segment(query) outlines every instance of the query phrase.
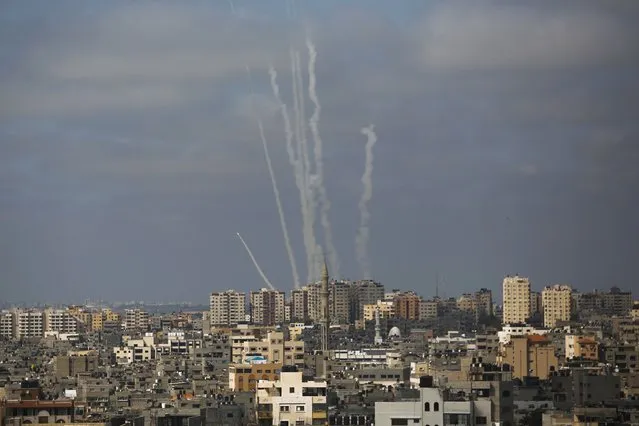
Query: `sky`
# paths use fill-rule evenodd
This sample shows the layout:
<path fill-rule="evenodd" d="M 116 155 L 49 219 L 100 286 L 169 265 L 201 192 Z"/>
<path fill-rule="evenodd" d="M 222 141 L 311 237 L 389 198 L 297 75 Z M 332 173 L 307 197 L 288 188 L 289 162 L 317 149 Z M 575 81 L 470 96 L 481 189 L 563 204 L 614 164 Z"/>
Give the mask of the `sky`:
<path fill-rule="evenodd" d="M 450 296 L 486 287 L 499 294 L 504 274 L 529 276 L 534 289 L 562 282 L 583 291 L 614 286 L 639 292 L 633 265 L 639 252 L 639 116 L 639 3 L 630 1 L 427 1 L 335 0 L 203 1 L 57 1 L 5 0 L 0 8 L 0 300 L 7 302 L 80 302 L 86 299 L 112 301 L 183 301 L 207 303 L 209 292 L 233 288 L 246 291 L 265 286 L 236 234 L 241 233 L 270 281 L 281 290 L 290 290 L 294 283 L 258 129 L 258 117 L 262 120 L 300 280 L 305 281 L 308 269 L 298 188 L 287 153 L 283 119 L 269 83 L 269 66 L 274 66 L 289 115 L 294 112 L 290 50 L 300 51 L 306 116 L 310 120 L 314 105 L 309 98 L 307 36 L 317 48 L 316 89 L 322 112 L 317 126 L 323 142 L 323 184 L 331 206 L 328 212 L 341 279 L 374 278 L 390 288 L 412 289 L 425 296 Z M 374 150 L 366 261 L 371 265 L 368 278 L 356 254 L 367 140 L 361 128 L 373 124 L 377 139 Z M 318 221 L 313 232 L 325 249 L 323 228 Z"/>

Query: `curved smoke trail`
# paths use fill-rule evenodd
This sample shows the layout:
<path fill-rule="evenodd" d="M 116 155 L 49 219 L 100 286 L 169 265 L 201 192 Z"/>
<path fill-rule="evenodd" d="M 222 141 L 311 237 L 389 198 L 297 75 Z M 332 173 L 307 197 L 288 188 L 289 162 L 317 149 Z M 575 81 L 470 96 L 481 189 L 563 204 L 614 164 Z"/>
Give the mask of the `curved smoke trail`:
<path fill-rule="evenodd" d="M 299 288 L 299 276 L 288 232 L 288 228 L 282 206 L 280 194 L 273 168 L 266 139 L 262 121 L 255 109 L 252 102 L 252 108 L 257 117 L 259 132 L 270 177 L 279 217 L 284 239 L 285 245 L 291 266 L 293 277 L 293 284 L 295 288 Z M 251 96 L 253 97 L 252 85 L 250 72 L 250 68 L 247 67 L 247 71 L 249 78 L 249 83 L 251 86 Z"/>
<path fill-rule="evenodd" d="M 371 278 L 370 261 L 368 255 L 368 245 L 370 234 L 368 225 L 371 215 L 368 209 L 368 202 L 371 200 L 373 191 L 372 177 L 374 156 L 373 155 L 373 148 L 377 140 L 373 125 L 361 129 L 361 133 L 367 137 L 367 141 L 365 147 L 365 168 L 361 180 L 363 187 L 363 193 L 359 203 L 360 217 L 360 223 L 356 239 L 356 256 L 363 274 L 363 278 L 367 279 Z"/>
<path fill-rule="evenodd" d="M 314 142 L 314 153 L 316 177 L 316 185 L 321 206 L 320 211 L 320 218 L 324 233 L 325 241 L 333 276 L 339 277 L 339 263 L 337 253 L 333 243 L 332 231 L 330 222 L 328 216 L 330 209 L 330 204 L 324 184 L 322 140 L 319 131 L 319 123 L 321 111 L 321 107 L 316 90 L 316 78 L 315 69 L 317 54 L 316 48 L 310 38 L 307 38 L 306 43 L 309 54 L 309 63 L 308 67 L 309 77 L 309 97 L 314 105 L 314 111 L 310 119 L 309 123 Z"/>

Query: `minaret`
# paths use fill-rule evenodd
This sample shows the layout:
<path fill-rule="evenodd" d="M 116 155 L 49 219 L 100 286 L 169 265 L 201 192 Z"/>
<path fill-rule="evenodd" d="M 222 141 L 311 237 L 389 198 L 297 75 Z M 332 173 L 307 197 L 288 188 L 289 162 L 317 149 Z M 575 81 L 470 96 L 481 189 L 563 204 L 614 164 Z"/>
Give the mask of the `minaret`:
<path fill-rule="evenodd" d="M 324 260 L 321 279 L 320 296 L 321 318 L 321 334 L 322 332 L 321 347 L 322 352 L 326 357 L 328 350 L 328 333 L 330 325 L 329 308 L 329 292 L 328 288 L 329 282 L 329 275 L 326 260 Z"/>
<path fill-rule="evenodd" d="M 375 333 L 374 344 L 376 345 L 380 345 L 383 343 L 383 339 L 381 335 L 380 316 L 379 308 L 378 307 L 375 311 L 375 321 L 376 319 L 375 328 Z"/>

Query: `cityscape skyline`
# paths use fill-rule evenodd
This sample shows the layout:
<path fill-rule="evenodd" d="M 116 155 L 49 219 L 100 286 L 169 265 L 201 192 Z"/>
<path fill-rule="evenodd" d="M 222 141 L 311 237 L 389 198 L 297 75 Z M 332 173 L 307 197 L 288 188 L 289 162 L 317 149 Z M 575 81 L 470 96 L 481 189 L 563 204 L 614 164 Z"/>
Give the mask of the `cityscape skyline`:
<path fill-rule="evenodd" d="M 254 112 L 261 117 L 301 277 L 307 277 L 304 261 L 315 248 L 304 240 L 297 185 L 288 159 L 280 109 L 270 86 L 269 66 L 276 68 L 284 102 L 292 109 L 289 48 L 305 52 L 305 37 L 311 37 L 316 48 L 317 95 L 322 104 L 319 126 L 323 142 L 323 180 L 311 172 L 306 180 L 325 184 L 341 278 L 360 278 L 362 252 L 368 255 L 372 278 L 390 288 L 410 289 L 431 298 L 439 275 L 441 294 L 457 295 L 485 286 L 498 295 L 503 275 L 518 272 L 530 278 L 535 289 L 562 283 L 584 291 L 615 286 L 638 293 L 632 267 L 639 240 L 627 237 L 639 233 L 636 198 L 639 125 L 632 114 L 639 106 L 638 4 L 624 2 L 492 3 L 471 6 L 440 2 L 407 1 L 391 7 L 386 1 L 336 2 L 297 1 L 298 15 L 287 14 L 287 2 L 246 2 L 199 4 L 100 2 L 41 4 L 8 0 L 1 16 L 0 54 L 10 66 L 0 67 L 0 153 L 0 298 L 31 303 L 91 299 L 204 301 L 212 290 L 252 290 L 264 286 L 235 234 L 242 233 L 269 280 L 288 294 L 294 285 Z M 377 136 L 371 186 L 361 182 L 369 157 L 361 129 L 373 124 Z M 356 236 L 366 213 L 370 214 L 368 248 L 357 245 Z M 358 208 L 363 189 L 373 192 L 364 215 Z M 313 116 L 313 101 L 306 93 L 307 120 Z M 324 246 L 317 208 L 317 242 Z M 310 85 L 303 58 L 303 89 Z"/>

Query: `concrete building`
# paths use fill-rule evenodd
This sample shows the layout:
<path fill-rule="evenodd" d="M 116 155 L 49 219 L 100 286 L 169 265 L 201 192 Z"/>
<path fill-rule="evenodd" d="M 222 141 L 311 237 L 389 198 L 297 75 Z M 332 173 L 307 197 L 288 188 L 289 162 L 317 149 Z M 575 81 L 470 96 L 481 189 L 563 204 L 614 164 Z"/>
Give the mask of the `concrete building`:
<path fill-rule="evenodd" d="M 124 313 L 123 322 L 123 326 L 126 331 L 146 331 L 150 325 L 148 312 L 144 311 L 140 309 L 127 309 Z"/>
<path fill-rule="evenodd" d="M 210 316 L 211 326 L 231 325 L 245 322 L 246 318 L 246 294 L 243 292 L 237 292 L 233 290 L 228 290 L 224 292 L 213 292 L 210 297 Z"/>
<path fill-rule="evenodd" d="M 251 364 L 231 364 L 228 369 L 229 381 L 229 390 L 236 392 L 253 392 L 256 390 L 258 381 L 262 380 L 277 381 L 279 376 L 282 365 L 274 363 L 255 363 Z"/>
<path fill-rule="evenodd" d="M 295 340 L 284 340 L 284 332 L 278 332 L 272 331 L 267 334 L 265 338 L 259 340 L 253 337 L 244 339 L 238 344 L 234 336 L 231 337 L 233 343 L 232 362 L 238 364 L 245 363 L 246 357 L 257 355 L 261 356 L 269 362 L 278 364 L 304 366 L 304 342 Z"/>
<path fill-rule="evenodd" d="M 550 340 L 543 336 L 534 335 L 511 337 L 510 342 L 503 347 L 503 354 L 501 358 L 501 364 L 507 364 L 511 366 L 513 378 L 537 377 L 543 380 L 548 379 L 553 371 L 557 370 L 559 365 L 554 346 Z"/>
<path fill-rule="evenodd" d="M 502 324 L 524 324 L 530 315 L 530 297 L 531 289 L 529 279 L 516 275 L 514 276 L 506 276 L 503 281 L 503 313 Z"/>
<path fill-rule="evenodd" d="M 291 291 L 291 297 L 290 301 L 291 311 L 291 321 L 297 321 L 304 322 L 309 319 L 308 303 L 309 305 L 308 296 L 308 287 L 303 287 L 299 289 L 295 289 Z"/>
<path fill-rule="evenodd" d="M 284 366 L 282 369 L 279 380 L 274 381 L 268 380 L 260 380 L 257 385 L 256 400 L 256 416 L 259 425 L 326 425 L 328 420 L 327 403 L 327 385 L 325 381 L 316 381 L 306 380 L 297 368 Z"/>
<path fill-rule="evenodd" d="M 540 292 L 532 291 L 530 293 L 530 315 L 533 316 L 538 315 L 542 315 L 543 304 L 542 299 L 542 295 Z"/>
<path fill-rule="evenodd" d="M 512 424 L 512 413 L 508 417 L 507 410 L 512 404 L 512 385 L 509 381 L 503 390 L 500 382 L 458 382 L 438 388 L 433 385 L 433 378 L 429 376 L 424 376 L 420 378 L 419 398 L 387 402 L 375 402 L 375 426 L 410 425 L 471 425 Z"/>
<path fill-rule="evenodd" d="M 395 306 L 395 317 L 410 320 L 420 320 L 420 305 L 422 301 L 421 297 L 413 292 L 407 292 L 401 293 L 395 296 L 393 302 Z"/>
<path fill-rule="evenodd" d="M 66 310 L 49 309 L 44 310 L 44 331 L 47 332 L 72 333 L 76 333 L 78 329 L 78 321 L 72 313 Z"/>
<path fill-rule="evenodd" d="M 65 355 L 59 355 L 55 357 L 54 364 L 55 378 L 75 377 L 77 374 L 86 373 L 90 373 L 95 371 L 98 369 L 99 357 L 96 352 L 82 352 L 80 353 Z"/>
<path fill-rule="evenodd" d="M 329 316 L 331 324 L 350 324 L 350 301 L 352 288 L 350 283 L 342 281 L 331 281 L 328 286 L 329 294 Z"/>
<path fill-rule="evenodd" d="M 375 320 L 376 312 L 379 312 L 380 319 L 394 318 L 395 314 L 393 301 L 378 300 L 375 304 L 370 304 L 364 305 L 363 318 L 366 321 L 371 321 Z"/>
<path fill-rule="evenodd" d="M 363 320 L 364 306 L 367 305 L 376 304 L 378 300 L 385 300 L 385 292 L 383 284 L 372 280 L 360 280 L 352 283 L 351 302 L 350 310 L 351 310 L 350 318 L 351 322 L 355 322 L 357 320 Z"/>
<path fill-rule="evenodd" d="M 470 312 L 475 313 L 476 311 L 476 302 L 473 294 L 465 293 L 458 297 L 456 302 L 458 310 L 466 312 Z"/>
<path fill-rule="evenodd" d="M 44 333 L 44 314 L 42 311 L 34 310 L 18 310 L 15 312 L 16 328 L 16 332 L 14 337 L 19 338 L 43 337 Z"/>
<path fill-rule="evenodd" d="M 439 305 L 437 301 L 431 300 L 421 300 L 419 307 L 419 320 L 433 319 L 438 317 L 439 311 Z"/>
<path fill-rule="evenodd" d="M 566 285 L 556 285 L 545 287 L 542 292 L 542 308 L 544 327 L 553 328 L 557 326 L 558 322 L 563 321 L 569 321 L 571 313 L 572 291 L 571 287 Z"/>
<path fill-rule="evenodd" d="M 582 359 L 596 361 L 599 359 L 599 343 L 592 337 L 573 335 L 565 335 L 565 356 L 566 360 L 575 359 Z"/>
<path fill-rule="evenodd" d="M 3 311 L 0 314 L 0 337 L 10 339 L 16 336 L 16 317 L 15 312 Z"/>
<path fill-rule="evenodd" d="M 258 291 L 250 291 L 250 301 L 251 319 L 254 324 L 271 325 L 282 324 L 285 320 L 285 292 L 263 288 Z"/>
<path fill-rule="evenodd" d="M 475 292 L 474 296 L 475 302 L 477 319 L 483 316 L 493 316 L 493 304 L 492 291 L 482 287 L 479 291 Z"/>

